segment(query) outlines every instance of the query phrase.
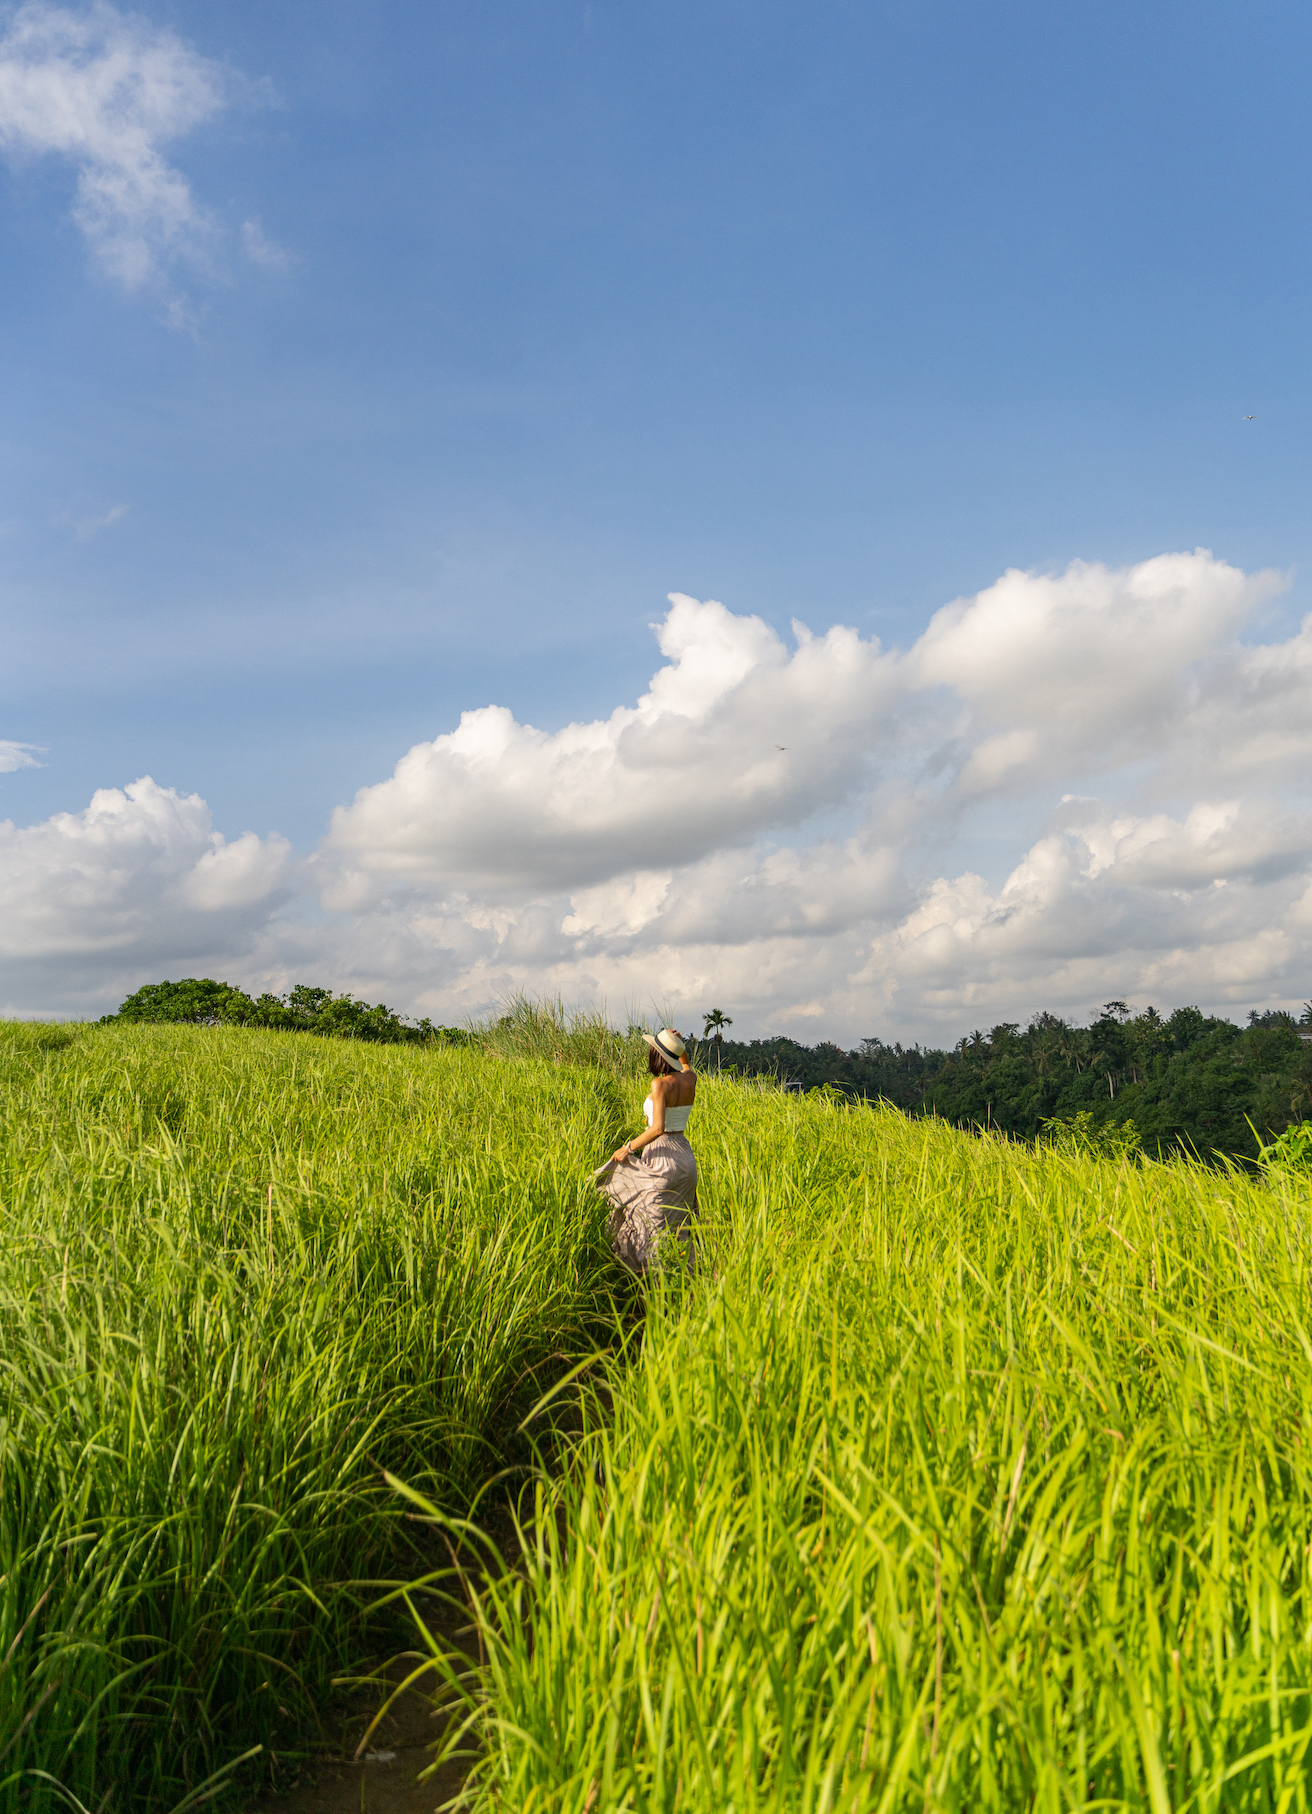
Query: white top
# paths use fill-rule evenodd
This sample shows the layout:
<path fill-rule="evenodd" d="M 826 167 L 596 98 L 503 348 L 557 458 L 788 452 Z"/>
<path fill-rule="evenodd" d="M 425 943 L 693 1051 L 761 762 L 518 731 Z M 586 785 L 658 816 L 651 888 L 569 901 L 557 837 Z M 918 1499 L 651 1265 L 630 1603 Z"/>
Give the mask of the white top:
<path fill-rule="evenodd" d="M 665 1113 L 665 1132 L 670 1133 L 680 1133 L 685 1131 L 689 1117 L 692 1112 L 693 1104 L 682 1106 L 667 1106 Z M 654 1099 L 649 1095 L 643 1105 L 645 1118 L 648 1126 L 652 1125 L 654 1117 Z"/>

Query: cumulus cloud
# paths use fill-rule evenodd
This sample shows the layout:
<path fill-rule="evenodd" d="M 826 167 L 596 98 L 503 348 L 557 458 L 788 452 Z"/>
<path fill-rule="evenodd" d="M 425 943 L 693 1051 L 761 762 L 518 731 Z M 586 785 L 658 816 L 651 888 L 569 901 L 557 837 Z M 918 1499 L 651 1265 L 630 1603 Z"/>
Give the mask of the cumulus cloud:
<path fill-rule="evenodd" d="M 911 689 L 943 688 L 956 707 L 957 784 L 967 795 L 1016 786 L 1059 768 L 1066 772 L 1100 772 L 1144 756 L 1159 756 L 1198 728 L 1200 695 L 1221 678 L 1210 671 L 1210 659 L 1232 644 L 1239 629 L 1283 583 L 1273 572 L 1248 576 L 1199 549 L 1192 554 L 1164 555 L 1121 571 L 1079 561 L 1052 577 L 1012 570 L 980 594 L 941 609 L 905 659 L 904 676 Z"/>
<path fill-rule="evenodd" d="M 626 872 L 687 863 L 728 843 L 739 844 L 772 827 L 796 825 L 849 796 L 879 749 L 895 693 L 894 664 L 872 643 L 841 627 L 815 638 L 798 624 L 792 651 L 760 618 L 733 615 L 721 604 L 672 594 L 670 611 L 655 632 L 665 665 L 635 707 L 619 707 L 609 717 L 547 735 L 495 705 L 464 713 L 457 731 L 410 749 L 389 780 L 364 789 L 335 815 L 320 860 L 326 906 L 355 911 L 401 889 L 491 891 L 505 901 L 544 888 L 585 888 Z"/>
<path fill-rule="evenodd" d="M 1272 821 L 1249 837 L 1228 806 L 1195 808 L 1182 820 L 1077 815 L 1068 824 L 1036 841 L 996 891 L 973 873 L 933 882 L 910 915 L 874 937 L 856 984 L 878 988 L 890 1013 L 914 1000 L 935 1020 L 969 1011 L 1002 1016 L 1024 1004 L 1059 1008 L 1122 996 L 1172 1005 L 1188 999 L 1223 1008 L 1306 994 L 1312 946 L 1299 928 L 1300 901 L 1312 861 L 1312 827 Z"/>
<path fill-rule="evenodd" d="M 250 956 L 258 936 L 287 897 L 294 868 L 286 839 L 245 834 L 229 843 L 213 826 L 207 804 L 196 795 L 182 796 L 145 776 L 124 789 L 99 789 L 84 812 L 60 813 L 30 828 L 0 821 L 0 999 L 37 1011 L 53 996 L 65 1007 L 100 999 L 143 966 L 162 975 L 170 965 L 204 962 L 213 956 Z"/>
<path fill-rule="evenodd" d="M 124 955 L 162 975 L 167 952 L 223 952 L 224 973 L 263 987 L 311 977 L 448 1020 L 486 1012 L 513 989 L 543 990 L 690 1021 L 713 1004 L 732 1012 L 737 1031 L 954 1038 L 967 1026 L 1047 1009 L 1081 1015 L 1110 997 L 1231 1009 L 1304 1000 L 1312 990 L 1312 620 L 1283 642 L 1241 640 L 1278 579 L 1248 576 L 1198 550 L 1115 571 L 1082 562 L 1057 575 L 1015 573 L 938 613 L 909 650 L 888 650 L 844 627 L 783 637 L 758 618 L 677 594 L 655 632 L 662 662 L 638 702 L 550 733 L 520 722 L 502 705 L 473 709 L 339 809 L 303 874 L 324 912 L 314 919 L 283 907 L 292 862 L 280 839 L 219 839 L 202 805 L 144 783 L 28 833 L 16 912 L 0 892 L 0 917 L 15 952 L 32 942 L 92 964 L 100 937 L 122 974 Z"/>
<path fill-rule="evenodd" d="M 1312 750 L 1312 621 L 1310 616 L 1296 635 L 1281 643 L 1222 647 L 1203 665 L 1197 699 L 1186 717 L 1182 735 L 1170 753 L 1169 769 L 1177 783 L 1196 786 L 1200 773 L 1247 786 L 1286 785 L 1308 777 Z"/>
<path fill-rule="evenodd" d="M 1118 572 L 1079 562 L 1057 577 L 1011 572 L 983 593 L 940 610 L 911 650 L 899 655 L 840 626 L 817 638 L 796 622 L 792 649 L 762 620 L 676 594 L 655 635 L 666 662 L 636 706 L 550 734 L 518 722 L 504 706 L 465 712 L 456 731 L 410 749 L 388 780 L 366 788 L 336 814 L 319 860 L 327 905 L 351 910 L 410 889 L 495 890 L 502 899 L 554 886 L 587 889 L 615 876 L 655 872 L 808 820 L 913 770 L 922 789 L 918 811 L 957 815 L 983 792 L 1020 792 L 1056 777 L 1104 773 L 1144 759 L 1197 762 L 1200 743 L 1213 773 L 1252 761 L 1255 746 L 1274 739 L 1271 759 L 1286 759 L 1312 735 L 1305 710 L 1312 680 L 1312 632 L 1276 649 L 1233 649 L 1236 630 L 1280 583 L 1270 574 L 1248 576 L 1202 552 L 1154 559 Z M 1217 714 L 1225 714 L 1231 734 L 1217 748 Z"/>
<path fill-rule="evenodd" d="M 1111 994 L 1174 989 L 1213 1003 L 1297 994 L 1309 948 L 1297 922 L 1312 860 L 1312 815 L 1285 796 L 1312 739 L 1312 623 L 1284 644 L 1244 646 L 1240 633 L 1283 582 L 1274 573 L 1247 575 L 1199 549 L 1117 570 L 1081 562 L 1056 575 L 1010 572 L 980 594 L 944 607 L 908 651 L 888 651 L 842 627 L 817 638 L 797 624 L 791 646 L 761 620 L 676 594 L 656 635 L 665 663 L 638 704 L 551 734 L 520 723 L 502 706 L 467 712 L 456 731 L 410 750 L 393 773 L 337 812 L 314 865 L 325 907 L 370 930 L 391 974 L 425 980 L 426 1007 L 475 1011 L 516 986 L 689 1006 L 724 997 L 758 1026 L 824 1023 L 834 1031 L 931 1031 L 976 1010 L 1018 1011 L 1017 1000 L 1076 1011 Z M 998 881 L 932 869 L 972 827 L 983 795 L 1009 805 L 1015 829 L 1039 822 Z M 850 830 L 818 837 L 815 826 L 838 815 Z M 1100 798 L 1070 787 L 1094 779 Z"/>
<path fill-rule="evenodd" d="M 232 78 L 169 32 L 103 2 L 78 11 L 35 1 L 14 11 L 0 40 L 0 145 L 13 160 L 56 154 L 77 169 L 73 215 L 103 269 L 129 291 L 141 290 L 178 258 L 202 264 L 209 259 L 217 231 L 213 217 L 196 199 L 185 176 L 167 160 L 166 147 L 217 113 L 227 98 Z M 181 320 L 186 306 L 174 299 Z"/>

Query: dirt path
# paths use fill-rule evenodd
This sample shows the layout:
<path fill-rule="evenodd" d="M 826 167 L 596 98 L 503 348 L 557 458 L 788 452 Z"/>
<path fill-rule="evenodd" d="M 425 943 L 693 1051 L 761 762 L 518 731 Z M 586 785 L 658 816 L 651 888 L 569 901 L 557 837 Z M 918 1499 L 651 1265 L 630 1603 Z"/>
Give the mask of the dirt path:
<path fill-rule="evenodd" d="M 288 1794 L 263 1797 L 252 1805 L 248 1814 L 430 1814 L 454 1795 L 465 1773 L 461 1764 L 448 1764 L 422 1784 L 416 1779 L 431 1763 L 436 1731 L 431 1701 L 421 1692 L 411 1691 L 400 1697 L 370 1737 L 368 1749 L 360 1763 L 351 1759 L 379 1703 L 379 1696 L 356 1691 L 342 1711 L 340 1744 L 317 1762 L 304 1767 L 302 1778 Z"/>
<path fill-rule="evenodd" d="M 314 1760 L 302 1763 L 298 1780 L 274 1793 L 270 1790 L 248 1804 L 243 1814 L 432 1814 L 455 1795 L 466 1774 L 467 1760 L 446 1764 L 421 1784 L 417 1779 L 433 1763 L 433 1749 L 445 1730 L 445 1714 L 434 1710 L 432 1692 L 438 1683 L 432 1675 L 397 1697 L 369 1736 L 363 1756 L 354 1761 L 362 1740 L 392 1688 L 416 1668 L 420 1654 L 412 1649 L 417 1635 L 407 1619 L 399 1615 L 390 1634 L 373 1634 L 388 1647 L 374 1653 L 395 1658 L 377 1672 L 383 1680 L 336 1693 L 321 1718 L 324 1741 Z M 450 1606 L 428 1602 L 424 1614 L 448 1653 L 462 1652 L 473 1661 L 477 1644 L 468 1620 Z M 513 1524 L 494 1510 L 483 1525 L 504 1556 L 515 1548 Z M 434 1543 L 431 1566 L 442 1567 L 450 1558 Z M 465 1558 L 472 1567 L 487 1561 L 482 1551 Z M 362 1666 L 361 1673 L 377 1669 L 377 1661 Z M 426 1573 L 416 1559 L 415 1576 Z"/>
<path fill-rule="evenodd" d="M 355 1761 L 360 1742 L 386 1696 L 382 1686 L 359 1687 L 341 1695 L 322 1720 L 327 1737 L 319 1756 L 301 1765 L 299 1779 L 276 1794 L 270 1790 L 248 1804 L 242 1814 L 433 1814 L 456 1794 L 467 1772 L 468 1760 L 445 1765 L 421 1784 L 417 1779 L 433 1762 L 433 1748 L 441 1735 L 443 1715 L 435 1712 L 424 1683 L 398 1697 L 370 1736 L 364 1755 Z M 477 1642 L 467 1618 L 430 1603 L 424 1613 L 449 1651 L 462 1651 L 473 1661 Z M 504 1559 L 518 1554 L 514 1521 L 505 1509 L 490 1504 L 483 1509 L 480 1527 Z M 398 1618 L 395 1630 L 395 1661 L 380 1672 L 390 1683 L 400 1682 L 416 1665 L 418 1653 L 405 1656 L 416 1639 L 414 1629 Z M 487 1551 L 479 1546 L 462 1557 L 474 1575 L 488 1563 Z M 450 1555 L 434 1541 L 430 1562 L 435 1569 L 447 1565 Z M 416 1564 L 415 1577 L 427 1572 Z"/>
<path fill-rule="evenodd" d="M 303 1763 L 298 1783 L 284 1794 L 266 1794 L 250 1804 L 246 1814 L 431 1814 L 453 1796 L 466 1775 L 462 1763 L 447 1763 L 424 1783 L 416 1780 L 431 1764 L 438 1731 L 431 1700 L 424 1692 L 411 1689 L 398 1697 L 373 1731 L 362 1759 L 356 1764 L 356 1751 L 384 1695 L 376 1689 L 357 1689 L 340 1705 L 338 1743 L 328 1743 L 314 1763 Z M 406 1665 L 392 1665 L 388 1671 L 389 1680 L 401 1680 Z"/>

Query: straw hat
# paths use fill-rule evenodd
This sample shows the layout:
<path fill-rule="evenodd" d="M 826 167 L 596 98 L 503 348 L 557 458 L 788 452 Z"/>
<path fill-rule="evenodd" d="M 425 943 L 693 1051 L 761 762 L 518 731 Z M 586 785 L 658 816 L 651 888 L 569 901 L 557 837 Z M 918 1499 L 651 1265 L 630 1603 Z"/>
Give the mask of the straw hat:
<path fill-rule="evenodd" d="M 687 1056 L 686 1044 L 680 1034 L 674 1028 L 664 1028 L 655 1034 L 644 1032 L 643 1036 L 650 1048 L 667 1063 L 678 1069 Z"/>

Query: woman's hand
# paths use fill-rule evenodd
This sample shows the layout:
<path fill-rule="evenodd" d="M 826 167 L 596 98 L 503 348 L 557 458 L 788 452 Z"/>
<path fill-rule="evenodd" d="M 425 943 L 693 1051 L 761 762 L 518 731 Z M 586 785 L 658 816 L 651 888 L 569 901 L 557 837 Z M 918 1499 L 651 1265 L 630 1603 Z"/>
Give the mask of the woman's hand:
<path fill-rule="evenodd" d="M 621 1164 L 635 1156 L 626 1144 L 619 1149 L 611 1156 L 614 1163 Z"/>

